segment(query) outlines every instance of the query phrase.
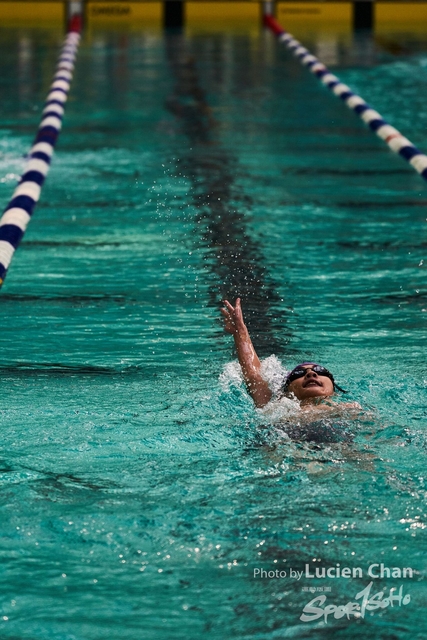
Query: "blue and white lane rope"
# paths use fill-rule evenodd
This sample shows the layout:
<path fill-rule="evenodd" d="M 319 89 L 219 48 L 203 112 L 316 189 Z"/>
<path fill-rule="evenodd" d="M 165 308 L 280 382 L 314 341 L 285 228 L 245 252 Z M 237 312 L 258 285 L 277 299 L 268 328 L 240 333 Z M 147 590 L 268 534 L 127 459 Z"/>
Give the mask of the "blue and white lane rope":
<path fill-rule="evenodd" d="M 368 105 L 361 97 L 356 94 L 346 85 L 341 82 L 338 77 L 331 73 L 328 68 L 313 55 L 297 40 L 290 34 L 284 30 L 281 26 L 273 17 L 266 15 L 264 21 L 277 37 L 279 41 L 285 44 L 301 62 L 305 66 L 326 86 L 337 96 L 341 98 L 349 108 L 358 114 L 361 118 L 381 139 L 385 141 L 393 152 L 397 153 L 407 160 L 422 177 L 427 181 L 427 157 L 396 129 L 384 120 L 382 116 Z"/>
<path fill-rule="evenodd" d="M 49 93 L 46 100 L 42 114 L 42 119 L 33 145 L 28 154 L 28 160 L 20 181 L 13 194 L 0 220 L 0 288 L 3 283 L 14 253 L 23 236 L 41 192 L 41 188 L 49 170 L 55 144 L 61 128 L 64 111 L 64 105 L 67 99 L 76 55 L 80 39 L 81 21 L 79 16 L 74 16 L 70 21 L 69 28 L 62 47 Z"/>

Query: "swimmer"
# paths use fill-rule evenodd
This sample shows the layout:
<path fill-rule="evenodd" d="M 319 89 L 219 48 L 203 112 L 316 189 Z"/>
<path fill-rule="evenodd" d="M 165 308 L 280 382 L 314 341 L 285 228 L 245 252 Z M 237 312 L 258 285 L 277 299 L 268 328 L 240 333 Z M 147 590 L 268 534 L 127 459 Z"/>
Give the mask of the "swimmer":
<path fill-rule="evenodd" d="M 358 403 L 336 403 L 331 398 L 336 390 L 346 393 L 335 383 L 333 375 L 325 368 L 311 361 L 299 364 L 286 376 L 282 389 L 282 396 L 295 397 L 300 403 L 301 409 L 307 411 L 327 411 L 329 415 L 334 410 L 338 412 L 344 409 L 362 409 Z M 234 307 L 226 300 L 224 301 L 225 307 L 221 309 L 225 324 L 225 330 L 233 335 L 238 357 L 246 387 L 257 408 L 265 407 L 272 399 L 273 395 L 268 383 L 261 375 L 261 364 L 253 345 L 247 328 L 244 322 L 240 298 L 237 298 Z"/>

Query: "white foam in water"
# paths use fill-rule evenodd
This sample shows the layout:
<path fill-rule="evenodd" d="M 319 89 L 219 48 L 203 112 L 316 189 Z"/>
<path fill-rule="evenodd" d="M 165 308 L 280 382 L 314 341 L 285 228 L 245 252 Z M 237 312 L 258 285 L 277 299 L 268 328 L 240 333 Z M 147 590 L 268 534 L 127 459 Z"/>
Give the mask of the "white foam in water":
<path fill-rule="evenodd" d="M 273 355 L 261 361 L 261 373 L 264 379 L 268 382 L 269 386 L 273 393 L 273 399 L 263 408 L 257 410 L 263 421 L 267 420 L 270 422 L 282 421 L 300 412 L 300 405 L 298 401 L 285 397 L 278 398 L 279 393 L 285 378 L 288 372 L 276 356 Z M 225 392 L 229 392 L 231 386 L 244 388 L 244 380 L 239 362 L 236 360 L 225 365 L 219 379 L 222 388 Z"/>
<path fill-rule="evenodd" d="M 277 395 L 281 389 L 285 378 L 288 374 L 289 370 L 285 369 L 279 359 L 274 355 L 273 355 L 261 361 L 261 374 L 263 378 L 267 380 L 274 395 Z"/>
<path fill-rule="evenodd" d="M 243 377 L 240 365 L 238 361 L 229 362 L 225 365 L 222 372 L 219 377 L 219 381 L 223 391 L 228 392 L 231 386 L 235 386 L 239 387 L 244 384 Z"/>
<path fill-rule="evenodd" d="M 270 423 L 282 422 L 290 418 L 295 419 L 296 415 L 301 413 L 301 409 L 298 400 L 285 397 L 279 399 L 270 401 L 266 406 L 256 410 L 262 418 L 265 423 L 266 419 Z"/>
<path fill-rule="evenodd" d="M 261 373 L 263 377 L 268 383 L 274 395 L 278 393 L 288 372 L 283 366 L 278 358 L 274 354 L 261 361 Z M 244 386 L 243 376 L 239 362 L 236 360 L 226 364 L 219 378 L 221 386 L 224 391 L 229 391 L 230 386 Z"/>

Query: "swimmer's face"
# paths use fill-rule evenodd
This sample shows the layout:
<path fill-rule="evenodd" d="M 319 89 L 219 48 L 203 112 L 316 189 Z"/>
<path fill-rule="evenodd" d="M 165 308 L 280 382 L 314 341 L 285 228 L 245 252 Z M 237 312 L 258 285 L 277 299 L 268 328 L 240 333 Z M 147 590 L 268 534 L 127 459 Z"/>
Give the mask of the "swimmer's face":
<path fill-rule="evenodd" d="M 288 391 L 294 394 L 298 400 L 305 400 L 310 398 L 323 397 L 327 397 L 333 395 L 334 391 L 334 386 L 332 381 L 329 377 L 318 374 L 312 370 L 314 363 L 302 365 L 300 367 L 306 370 L 305 375 L 294 380 L 288 385 Z"/>

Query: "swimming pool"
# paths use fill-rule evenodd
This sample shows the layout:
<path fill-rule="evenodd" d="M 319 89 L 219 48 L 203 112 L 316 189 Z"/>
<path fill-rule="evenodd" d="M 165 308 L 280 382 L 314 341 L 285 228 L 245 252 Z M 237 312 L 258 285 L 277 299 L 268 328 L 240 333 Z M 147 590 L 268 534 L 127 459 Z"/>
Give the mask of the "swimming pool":
<path fill-rule="evenodd" d="M 426 188 L 424 182 L 267 34 L 196 34 L 112 33 L 89 33 L 81 45 L 63 129 L 42 198 L 2 290 L 1 525 L 1 638 L 50 639 L 282 638 L 286 637 L 423 638 L 427 632 L 420 614 L 425 602 L 425 462 L 426 374 L 423 360 L 426 310 Z M 233 359 L 231 339 L 223 334 L 218 311 L 222 295 L 242 295 L 256 346 L 263 358 L 275 353 L 286 367 L 311 357 L 328 366 L 351 397 L 372 409 L 372 415 L 351 426 L 357 431 L 355 446 L 297 444 L 258 428 L 262 420 L 226 366 Z M 392 37 L 392 45 L 363 36 L 334 44 L 314 35 L 303 41 L 340 77 L 423 150 L 427 149 L 423 96 L 427 72 L 427 43 L 406 34 Z M 36 129 L 62 33 L 21 29 L 1 31 L 2 113 L 0 197 L 7 203 Z M 369 584 L 368 566 L 384 563 L 385 567 L 414 568 L 413 578 L 373 579 L 372 593 L 401 586 L 412 602 L 367 612 L 364 620 L 300 621 L 303 608 L 313 597 L 325 595 L 328 603 L 347 604 Z M 363 578 L 291 579 L 289 569 L 303 571 L 305 566 L 362 568 Z M 261 578 L 255 571 L 287 571 L 286 578 Z"/>

